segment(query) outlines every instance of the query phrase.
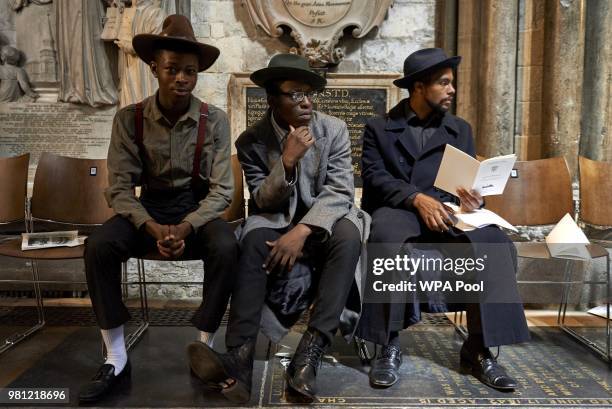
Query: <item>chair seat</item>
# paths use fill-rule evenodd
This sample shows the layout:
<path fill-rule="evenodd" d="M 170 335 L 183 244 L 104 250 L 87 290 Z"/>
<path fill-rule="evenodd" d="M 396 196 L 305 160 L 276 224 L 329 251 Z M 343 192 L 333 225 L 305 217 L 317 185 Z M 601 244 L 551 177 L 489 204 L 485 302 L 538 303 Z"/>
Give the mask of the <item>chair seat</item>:
<path fill-rule="evenodd" d="M 545 242 L 515 242 L 515 244 L 517 251 L 519 257 L 548 259 L 552 257 Z M 604 257 L 608 254 L 606 249 L 600 245 L 592 243 L 586 246 L 592 258 Z"/>
<path fill-rule="evenodd" d="M 54 260 L 65 259 L 78 259 L 83 257 L 84 251 L 84 245 L 73 247 L 62 247 L 21 251 L 22 239 L 18 238 L 5 241 L 0 243 L 0 255 L 5 256 L 26 259 Z"/>

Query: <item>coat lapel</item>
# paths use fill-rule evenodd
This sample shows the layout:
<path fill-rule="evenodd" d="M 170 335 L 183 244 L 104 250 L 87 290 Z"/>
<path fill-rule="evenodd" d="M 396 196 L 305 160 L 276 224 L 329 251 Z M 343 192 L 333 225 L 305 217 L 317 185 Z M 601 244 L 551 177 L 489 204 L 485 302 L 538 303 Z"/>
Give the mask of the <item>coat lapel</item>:
<path fill-rule="evenodd" d="M 392 143 L 398 147 L 398 148 L 411 156 L 415 159 L 419 158 L 420 150 L 415 139 L 408 128 L 405 115 L 405 104 L 408 103 L 408 99 L 404 99 L 389 111 L 385 128 L 385 131 L 392 131 L 385 133 L 393 138 Z"/>
<path fill-rule="evenodd" d="M 260 143 L 265 146 L 268 160 L 268 165 L 270 169 L 273 167 L 277 160 L 279 160 L 281 155 L 281 147 L 271 123 L 270 114 L 270 110 L 268 109 L 265 119 L 259 122 L 259 125 L 257 133 L 258 137 Z"/>

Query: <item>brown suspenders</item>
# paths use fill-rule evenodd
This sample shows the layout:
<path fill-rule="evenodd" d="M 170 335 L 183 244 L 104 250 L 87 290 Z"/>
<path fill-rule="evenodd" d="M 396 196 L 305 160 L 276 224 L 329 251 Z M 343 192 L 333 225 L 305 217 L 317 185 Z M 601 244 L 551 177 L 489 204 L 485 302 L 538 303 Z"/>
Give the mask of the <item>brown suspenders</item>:
<path fill-rule="evenodd" d="M 201 156 L 206 134 L 206 126 L 208 115 L 208 104 L 203 102 L 202 101 L 200 112 L 197 141 L 192 170 L 192 188 L 197 188 L 201 180 L 199 175 L 200 175 Z M 143 133 L 143 107 L 142 102 L 137 102 L 136 107 L 135 124 L 136 136 L 135 141 L 138 147 L 141 160 L 144 165 L 144 146 L 143 142 L 144 138 Z"/>

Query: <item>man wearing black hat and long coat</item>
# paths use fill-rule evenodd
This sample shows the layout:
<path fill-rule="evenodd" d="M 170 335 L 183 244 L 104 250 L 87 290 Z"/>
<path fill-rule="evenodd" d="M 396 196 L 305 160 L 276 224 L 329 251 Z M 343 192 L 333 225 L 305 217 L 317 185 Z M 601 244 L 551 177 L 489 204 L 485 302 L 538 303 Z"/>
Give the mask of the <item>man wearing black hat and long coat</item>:
<path fill-rule="evenodd" d="M 137 54 L 150 68 L 159 85 L 158 92 L 139 103 L 121 109 L 115 114 L 108 155 L 109 186 L 105 193 L 108 203 L 117 214 L 90 235 L 86 242 L 84 259 L 89 293 L 107 351 L 106 360 L 91 381 L 83 386 L 79 394 L 80 401 L 90 402 L 98 400 L 120 380 L 129 376 L 131 367 L 127 355 L 124 338 L 124 323 L 130 319 L 121 295 L 121 263 L 156 250 L 162 259 L 175 259 L 183 255 L 205 260 L 206 269 L 202 303 L 191 321 L 200 331 L 200 339 L 204 342 L 211 342 L 225 312 L 234 280 L 235 266 L 238 255 L 238 244 L 232 229 L 220 217 L 229 205 L 233 192 L 229 122 L 225 112 L 196 98 L 192 93 L 197 81 L 198 73 L 210 67 L 220 54 L 217 48 L 196 41 L 190 22 L 185 16 L 171 15 L 164 22 L 160 35 L 143 34 L 133 37 L 132 45 Z M 142 185 L 140 198 L 135 196 L 136 185 Z"/>
<path fill-rule="evenodd" d="M 316 394 L 316 375 L 323 354 L 341 323 L 341 315 L 351 317 L 343 331 L 350 339 L 360 311 L 359 293 L 360 271 L 357 267 L 362 245 L 368 234 L 369 216 L 355 206 L 350 141 L 346 124 L 338 119 L 313 110 L 312 102 L 313 94 L 325 86 L 326 80 L 311 70 L 305 57 L 290 54 L 278 54 L 270 60 L 268 67 L 251 74 L 252 82 L 266 89 L 269 108 L 264 118 L 241 134 L 235 144 L 250 192 L 249 215 L 241 233 L 241 251 L 236 282 L 233 292 L 226 338 L 228 354 L 219 354 L 199 341 L 188 346 L 193 370 L 203 381 L 223 384 L 222 393 L 233 402 L 247 402 L 250 396 L 254 345 L 259 329 L 268 283 L 292 273 L 297 261 L 306 262 L 312 266 L 312 284 L 302 290 L 314 293 L 307 329 L 286 372 L 287 384 L 295 391 L 310 398 Z M 298 295 L 290 295 L 295 289 L 288 285 L 285 293 L 289 302 Z M 347 305 L 351 291 L 358 296 L 355 303 Z"/>
<path fill-rule="evenodd" d="M 523 309 L 516 286 L 516 250 L 506 234 L 495 225 L 466 232 L 461 231 L 452 226 L 452 210 L 444 202 L 458 203 L 465 212 L 482 207 L 483 199 L 477 192 L 461 188 L 456 192 L 444 192 L 433 187 L 446 144 L 449 144 L 474 157 L 475 150 L 471 127 L 467 122 L 448 112 L 455 94 L 453 83 L 453 69 L 460 63 L 460 57 L 447 57 L 441 49 L 432 48 L 416 51 L 405 60 L 404 77 L 393 82 L 397 87 L 409 89 L 410 96 L 391 109 L 386 116 L 370 120 L 364 128 L 362 163 L 363 193 L 362 208 L 373 215 L 369 246 L 384 246 L 392 257 L 404 243 L 469 243 L 475 254 L 494 248 L 496 257 L 490 257 L 490 269 L 485 271 L 500 279 L 489 284 L 501 286 L 507 301 L 503 303 L 481 303 L 473 301 L 462 305 L 447 305 L 419 300 L 403 303 L 369 303 L 366 298 L 357 336 L 383 346 L 371 367 L 370 381 L 373 386 L 386 387 L 393 385 L 399 378 L 401 355 L 398 332 L 419 321 L 422 308 L 434 312 L 443 312 L 450 309 L 466 309 L 469 335 L 461 350 L 461 361 L 483 382 L 491 387 L 503 390 L 514 389 L 517 385 L 491 354 L 488 347 L 524 342 L 529 338 Z"/>

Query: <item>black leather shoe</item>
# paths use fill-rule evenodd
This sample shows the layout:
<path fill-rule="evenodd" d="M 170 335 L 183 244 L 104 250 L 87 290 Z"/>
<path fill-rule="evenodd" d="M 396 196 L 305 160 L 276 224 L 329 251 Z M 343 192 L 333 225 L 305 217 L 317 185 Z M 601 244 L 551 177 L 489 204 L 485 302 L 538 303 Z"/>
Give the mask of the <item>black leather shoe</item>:
<path fill-rule="evenodd" d="M 309 329 L 302 337 L 294 355 L 285 373 L 285 377 L 290 388 L 299 393 L 311 399 L 316 395 L 316 373 L 321 364 L 321 360 L 329 341 L 318 331 L 313 329 Z"/>
<path fill-rule="evenodd" d="M 194 374 L 204 382 L 215 389 L 219 389 L 222 394 L 229 400 L 235 403 L 244 403 L 249 402 L 250 398 L 254 357 L 254 341 L 250 341 L 239 347 L 233 348 L 224 354 L 218 353 L 202 342 L 197 341 L 190 344 L 187 349 L 191 368 Z"/>
<path fill-rule="evenodd" d="M 377 358 L 373 363 L 369 373 L 369 378 L 371 386 L 376 387 L 389 387 L 395 384 L 399 379 L 399 370 L 401 363 L 401 347 L 394 345 L 387 345 L 383 346 Z"/>
<path fill-rule="evenodd" d="M 505 370 L 492 355 L 488 348 L 482 348 L 477 351 L 472 351 L 465 341 L 460 352 L 460 360 L 462 368 L 471 371 L 472 374 L 484 384 L 495 389 L 503 391 L 510 391 L 516 389 L 518 385 L 517 381 L 508 375 Z"/>
<path fill-rule="evenodd" d="M 131 370 L 131 365 L 129 359 L 122 371 L 117 375 L 115 375 L 115 367 L 110 364 L 105 364 L 101 365 L 96 374 L 91 381 L 81 387 L 79 394 L 79 400 L 82 402 L 95 402 L 104 396 L 116 384 L 121 380 L 130 376 Z"/>

